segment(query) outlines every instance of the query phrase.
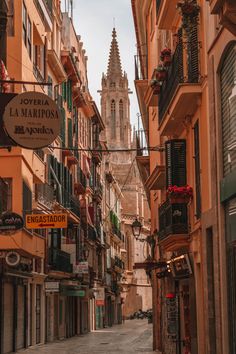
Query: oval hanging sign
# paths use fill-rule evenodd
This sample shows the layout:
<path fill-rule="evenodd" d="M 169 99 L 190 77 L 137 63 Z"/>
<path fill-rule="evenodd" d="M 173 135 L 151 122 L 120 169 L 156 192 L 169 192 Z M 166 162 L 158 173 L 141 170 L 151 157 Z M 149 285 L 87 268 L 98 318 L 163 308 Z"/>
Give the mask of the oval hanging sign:
<path fill-rule="evenodd" d="M 19 146 L 30 149 L 37 149 L 45 147 L 52 143 L 60 133 L 60 112 L 56 103 L 48 96 L 39 92 L 25 92 L 16 96 L 6 105 L 3 117 L 4 125 L 5 130 L 12 140 L 16 142 Z"/>
<path fill-rule="evenodd" d="M 6 212 L 0 216 L 0 232 L 3 231 L 3 232 L 6 231 L 18 230 L 22 229 L 24 225 L 24 221 L 22 217 L 19 214 L 11 212 Z"/>

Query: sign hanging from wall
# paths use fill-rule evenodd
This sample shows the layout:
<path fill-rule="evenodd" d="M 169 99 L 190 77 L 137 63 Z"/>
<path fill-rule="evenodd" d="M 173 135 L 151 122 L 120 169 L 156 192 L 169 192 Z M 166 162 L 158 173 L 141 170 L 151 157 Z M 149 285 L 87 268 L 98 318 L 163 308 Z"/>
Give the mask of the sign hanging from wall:
<path fill-rule="evenodd" d="M 11 212 L 4 212 L 0 217 L 0 232 L 11 231 L 19 230 L 23 228 L 24 223 L 23 219 L 19 214 Z"/>
<path fill-rule="evenodd" d="M 68 225 L 67 218 L 67 214 L 27 214 L 25 218 L 25 224 L 26 228 L 31 229 L 39 229 L 43 228 L 47 229 L 52 228 L 67 228 L 67 223 Z"/>
<path fill-rule="evenodd" d="M 32 149 L 37 149 L 45 147 L 52 143 L 60 133 L 60 112 L 56 103 L 48 96 L 39 92 L 25 92 L 16 96 L 6 105 L 3 117 L 4 127 L 7 133 L 16 144 L 25 148 Z"/>
<path fill-rule="evenodd" d="M 168 261 L 167 262 L 168 265 L 174 278 L 184 278 L 188 277 L 193 273 L 190 261 L 188 254 L 184 254 L 177 257 L 173 258 Z"/>
<path fill-rule="evenodd" d="M 45 288 L 46 292 L 59 292 L 60 290 L 60 283 L 55 281 L 46 281 L 45 284 Z"/>
<path fill-rule="evenodd" d="M 86 261 L 82 261 L 77 264 L 74 264 L 73 267 L 73 272 L 76 274 L 88 274 L 89 270 L 88 262 Z"/>

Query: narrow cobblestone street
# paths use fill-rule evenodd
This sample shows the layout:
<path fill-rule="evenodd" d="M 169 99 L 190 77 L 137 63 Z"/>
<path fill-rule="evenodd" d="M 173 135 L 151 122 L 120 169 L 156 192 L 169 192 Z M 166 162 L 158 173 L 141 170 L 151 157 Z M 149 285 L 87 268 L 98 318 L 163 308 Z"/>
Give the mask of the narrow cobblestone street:
<path fill-rule="evenodd" d="M 45 353 L 50 354 L 54 353 L 61 354 L 75 354 L 79 353 L 86 354 L 93 354 L 97 353 L 110 354 L 122 353 L 127 354 L 135 353 L 139 354 L 144 353 L 149 354 L 154 353 L 152 350 L 152 324 L 147 324 L 147 320 L 134 320 L 130 321 L 126 321 L 124 325 L 118 325 L 93 332 L 86 335 L 76 337 L 66 340 L 44 345 L 26 350 L 23 352 L 26 354 L 43 354 Z"/>

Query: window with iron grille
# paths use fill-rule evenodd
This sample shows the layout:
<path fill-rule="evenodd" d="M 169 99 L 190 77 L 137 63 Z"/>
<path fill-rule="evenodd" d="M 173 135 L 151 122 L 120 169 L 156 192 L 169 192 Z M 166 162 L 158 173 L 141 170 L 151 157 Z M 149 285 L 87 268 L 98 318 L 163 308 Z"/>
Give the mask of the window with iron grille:
<path fill-rule="evenodd" d="M 197 219 L 199 219 L 201 215 L 201 187 L 200 168 L 200 155 L 199 136 L 199 122 L 197 121 L 194 126 L 194 150 L 195 170 L 195 188 L 196 202 L 195 206 L 196 210 L 195 215 Z"/>

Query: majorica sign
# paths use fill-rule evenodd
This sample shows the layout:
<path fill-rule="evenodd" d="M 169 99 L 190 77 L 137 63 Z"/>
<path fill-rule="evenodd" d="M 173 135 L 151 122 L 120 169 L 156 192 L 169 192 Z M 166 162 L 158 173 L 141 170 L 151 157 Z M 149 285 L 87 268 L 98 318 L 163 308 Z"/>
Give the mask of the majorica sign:
<path fill-rule="evenodd" d="M 56 139 L 60 132 L 60 112 L 55 102 L 48 96 L 42 93 L 36 92 L 25 92 L 14 97 L 7 105 L 3 116 L 4 126 L 8 135 L 14 141 L 19 145 L 25 148 L 36 149 L 48 146 Z"/>

